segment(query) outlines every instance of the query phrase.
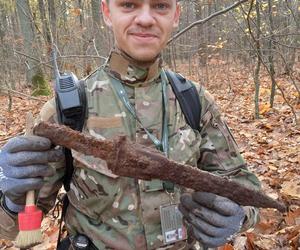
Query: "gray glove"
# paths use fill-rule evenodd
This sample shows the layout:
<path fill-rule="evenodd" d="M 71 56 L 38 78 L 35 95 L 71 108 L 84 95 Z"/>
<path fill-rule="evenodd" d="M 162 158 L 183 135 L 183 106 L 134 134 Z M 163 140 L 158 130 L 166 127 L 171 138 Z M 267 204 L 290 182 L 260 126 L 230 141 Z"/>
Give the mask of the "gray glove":
<path fill-rule="evenodd" d="M 184 218 L 191 227 L 191 230 L 194 238 L 203 244 L 207 247 L 212 247 L 212 248 L 224 245 L 227 242 L 241 229 L 245 216 L 243 208 L 227 198 L 210 193 L 202 192 L 195 192 L 191 194 L 183 194 L 180 199 L 179 209 L 183 215 Z"/>
<path fill-rule="evenodd" d="M 61 150 L 51 149 L 51 142 L 47 138 L 36 136 L 20 136 L 11 139 L 4 145 L 0 151 L 0 189 L 5 196 L 6 205 L 11 210 L 15 212 L 14 210 L 19 210 L 25 203 L 25 193 L 30 190 L 37 190 L 41 188 L 43 184 L 43 178 L 53 176 L 56 171 L 48 165 L 48 162 L 56 162 L 64 158 Z"/>

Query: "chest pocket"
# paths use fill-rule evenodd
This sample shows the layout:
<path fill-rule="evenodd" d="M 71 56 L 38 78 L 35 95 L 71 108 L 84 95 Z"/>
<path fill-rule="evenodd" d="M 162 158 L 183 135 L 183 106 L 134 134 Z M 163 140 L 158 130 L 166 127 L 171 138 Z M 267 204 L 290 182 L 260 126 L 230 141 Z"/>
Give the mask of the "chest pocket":
<path fill-rule="evenodd" d="M 83 155 L 77 152 L 73 152 L 74 166 L 75 167 L 69 193 L 68 194 L 70 202 L 79 210 L 90 218 L 97 220 L 103 220 L 103 216 L 102 213 L 106 210 L 110 211 L 113 203 L 113 197 L 116 197 L 123 184 L 120 177 L 116 176 L 108 169 L 105 161 L 91 156 Z"/>

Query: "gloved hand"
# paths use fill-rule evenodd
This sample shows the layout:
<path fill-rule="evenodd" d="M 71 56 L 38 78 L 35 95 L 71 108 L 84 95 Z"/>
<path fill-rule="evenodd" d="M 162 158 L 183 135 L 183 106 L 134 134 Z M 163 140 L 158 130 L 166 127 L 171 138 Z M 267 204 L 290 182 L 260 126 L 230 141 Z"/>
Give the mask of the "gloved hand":
<path fill-rule="evenodd" d="M 0 150 L 0 189 L 5 197 L 7 207 L 10 209 L 14 204 L 19 205 L 25 205 L 25 193 L 30 190 L 37 190 L 41 188 L 43 184 L 43 178 L 53 176 L 56 171 L 48 165 L 48 162 L 54 162 L 62 160 L 64 156 L 62 150 L 51 149 L 51 143 L 49 139 L 37 136 L 21 136 L 10 139 Z"/>
<path fill-rule="evenodd" d="M 210 193 L 204 192 L 195 192 L 191 194 L 183 194 L 180 199 L 179 209 L 183 215 L 184 218 L 191 227 L 194 238 L 206 246 L 214 248 L 223 245 L 230 240 L 234 234 L 238 232 L 241 228 L 245 217 L 245 213 L 242 207 L 227 198 Z"/>

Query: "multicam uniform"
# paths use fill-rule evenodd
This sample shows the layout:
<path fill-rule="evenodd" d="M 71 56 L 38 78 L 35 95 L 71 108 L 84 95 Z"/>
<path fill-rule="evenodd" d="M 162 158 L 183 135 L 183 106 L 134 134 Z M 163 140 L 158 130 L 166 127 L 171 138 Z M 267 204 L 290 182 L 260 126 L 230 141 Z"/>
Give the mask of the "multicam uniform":
<path fill-rule="evenodd" d="M 183 189 L 176 185 L 172 195 L 165 190 L 161 180 L 144 181 L 131 178 L 115 176 L 108 168 L 105 161 L 73 151 L 75 169 L 68 195 L 70 202 L 66 215 L 65 222 L 68 230 L 71 235 L 79 233 L 87 235 L 98 249 L 118 249 L 122 250 L 139 249 L 163 249 L 163 241 L 160 219 L 160 205 L 178 202 Z M 88 103 L 88 113 L 83 132 L 99 139 L 110 138 L 122 134 L 134 141 L 150 147 L 154 147 L 153 143 L 140 125 L 120 100 L 112 84 L 112 79 L 117 79 L 122 82 L 129 99 L 144 127 L 159 139 L 162 135 L 163 105 L 162 97 L 161 62 L 159 58 L 146 70 L 138 67 L 129 59 L 117 51 L 113 51 L 105 65 L 100 68 L 86 79 L 86 92 Z M 221 116 L 211 96 L 202 86 L 196 85 L 199 92 L 201 107 L 201 132 L 193 130 L 186 122 L 177 100 L 169 84 L 167 84 L 169 143 L 169 158 L 210 172 L 229 177 L 245 185 L 256 189 L 260 188 L 259 180 L 246 167 L 245 163 L 238 150 L 237 146 Z M 45 185 L 39 192 L 38 206 L 46 213 L 53 207 L 57 193 L 62 184 L 62 178 L 64 171 L 64 163 L 54 166 L 57 170 L 55 176 L 48 179 Z M 16 215 L 8 212 L 3 203 L 0 212 L 0 236 L 7 238 L 12 238 L 17 234 Z M 50 100 L 42 109 L 40 115 L 40 120 L 53 122 L 57 121 L 55 104 L 54 100 Z M 246 219 L 243 226 L 243 231 L 256 223 L 258 215 L 256 209 L 251 207 L 245 207 Z M 188 249 L 187 243 L 183 241 L 171 245 L 169 249 Z"/>

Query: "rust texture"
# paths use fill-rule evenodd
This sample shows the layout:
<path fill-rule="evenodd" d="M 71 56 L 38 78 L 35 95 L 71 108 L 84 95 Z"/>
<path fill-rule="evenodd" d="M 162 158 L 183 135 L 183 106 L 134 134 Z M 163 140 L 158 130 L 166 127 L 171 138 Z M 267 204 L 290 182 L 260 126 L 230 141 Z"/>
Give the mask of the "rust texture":
<path fill-rule="evenodd" d="M 148 180 L 153 179 L 158 179 L 170 181 L 179 185 L 199 191 L 209 192 L 226 197 L 243 206 L 251 206 L 265 208 L 275 208 L 282 212 L 286 211 L 285 205 L 271 198 L 260 191 L 254 190 L 240 184 L 227 178 L 221 177 L 199 169 L 186 165 L 178 163 L 166 158 L 161 152 L 130 141 L 124 136 L 117 137 L 112 140 L 99 140 L 73 130 L 65 126 L 61 125 L 46 123 L 43 122 L 34 127 L 34 134 L 49 138 L 55 145 L 59 145 L 76 150 L 87 155 L 92 155 L 107 161 L 108 168 L 116 175 Z"/>

